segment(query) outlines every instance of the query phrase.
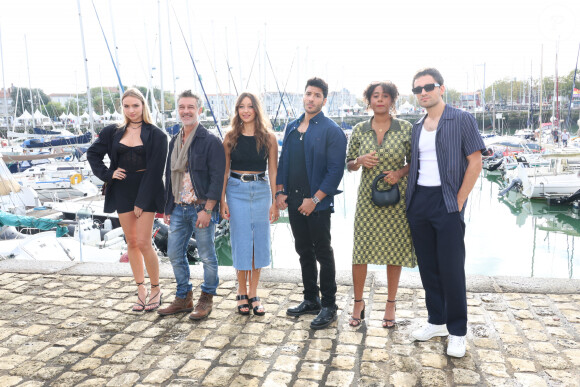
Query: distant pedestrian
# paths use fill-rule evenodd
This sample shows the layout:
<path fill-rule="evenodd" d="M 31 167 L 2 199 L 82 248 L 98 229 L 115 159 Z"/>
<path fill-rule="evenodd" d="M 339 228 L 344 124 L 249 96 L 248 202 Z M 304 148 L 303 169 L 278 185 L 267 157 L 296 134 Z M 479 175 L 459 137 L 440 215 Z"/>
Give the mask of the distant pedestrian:
<path fill-rule="evenodd" d="M 253 94 L 244 92 L 236 100 L 234 117 L 231 122 L 231 129 L 225 137 L 224 146 L 226 165 L 220 208 L 222 217 L 230 221 L 230 230 L 233 264 L 237 274 L 238 288 L 236 299 L 238 313 L 247 316 L 252 308 L 254 315 L 265 315 L 265 310 L 257 294 L 261 268 L 269 266 L 271 253 L 270 236 L 270 223 L 278 220 L 279 212 L 275 200 L 278 151 L 278 144 L 274 133 L 269 129 L 270 123 L 263 111 L 257 97 Z"/>
<path fill-rule="evenodd" d="M 213 305 L 213 296 L 217 294 L 217 289 L 219 282 L 217 257 L 214 243 L 215 237 L 215 225 L 219 217 L 219 201 L 221 197 L 225 167 L 224 149 L 219 138 L 209 132 L 198 120 L 202 110 L 202 99 L 188 89 L 178 96 L 178 112 L 182 125 L 180 131 L 171 139 L 165 177 L 166 183 L 166 197 L 164 221 L 170 226 L 168 240 L 167 254 L 172 265 L 177 284 L 176 296 L 171 305 L 157 312 L 161 315 L 169 315 L 191 311 L 189 319 L 198 320 L 205 318 L 211 313 Z M 187 254 L 188 242 L 194 232 L 199 256 L 203 264 L 204 280 L 201 286 L 201 294 L 195 306 L 193 302 L 193 288 L 190 278 L 190 270 Z"/>
<path fill-rule="evenodd" d="M 290 224 L 295 243 L 295 249 L 299 256 L 304 288 L 304 300 L 298 306 L 287 309 L 287 315 L 298 316 L 305 314 L 318 314 L 309 326 L 313 329 L 323 329 L 337 319 L 336 294 L 337 290 L 334 253 L 331 245 L 330 220 L 334 207 L 334 196 L 340 193 L 338 187 L 344 173 L 347 140 L 344 133 L 336 123 L 325 116 L 322 110 L 327 101 L 328 91 L 328 84 L 320 78 L 312 78 L 307 81 L 303 99 L 305 113 L 287 126 L 278 167 L 276 196 L 279 209 L 288 209 Z M 318 275 L 317 262 L 320 266 L 320 288 L 317 284 Z"/>
<path fill-rule="evenodd" d="M 372 82 L 364 92 L 364 98 L 374 114 L 372 118 L 355 126 L 347 153 L 347 170 L 355 171 L 362 167 L 362 173 L 358 190 L 354 229 L 354 240 L 352 270 L 354 290 L 354 301 L 353 312 L 349 324 L 354 327 L 359 326 L 364 318 L 366 306 L 363 297 L 364 284 L 366 279 L 368 264 L 386 265 L 388 292 L 382 324 L 383 328 L 393 328 L 395 324 L 396 297 L 402 266 L 415 267 L 416 263 L 405 206 L 405 193 L 411 148 L 411 130 L 412 126 L 409 122 L 395 118 L 395 103 L 398 96 L 398 89 L 392 82 Z M 397 184 L 400 191 L 400 199 L 398 203 L 384 207 L 376 205 L 371 199 L 373 181 L 378 175 L 385 173 L 385 183 L 390 185 Z"/>
<path fill-rule="evenodd" d="M 474 117 L 470 114 L 445 105 L 442 97 L 446 89 L 441 74 L 434 67 L 418 71 L 413 78 L 412 89 L 422 107 L 427 110 L 427 114 L 413 125 L 411 157 L 407 193 L 407 214 L 418 261 L 420 274 L 425 292 L 425 300 L 428 313 L 428 323 L 411 334 L 414 339 L 424 341 L 436 336 L 449 336 L 447 355 L 457 357 L 464 356 L 466 348 L 465 336 L 467 332 L 467 309 L 465 275 L 464 211 L 468 196 L 477 180 L 482 167 L 482 152 L 485 148 Z"/>
<path fill-rule="evenodd" d="M 153 124 L 145 99 L 139 89 L 131 88 L 126 90 L 121 99 L 123 115 L 123 123 L 106 126 L 99 134 L 98 138 L 87 151 L 87 159 L 94 174 L 105 183 L 105 195 L 104 212 L 108 213 L 117 211 L 127 244 L 129 260 L 138 289 L 137 303 L 132 307 L 133 311 L 151 311 L 158 308 L 163 300 L 159 284 L 159 259 L 152 245 L 152 230 L 155 213 L 164 211 L 164 192 L 163 173 L 168 149 L 167 142 L 167 135 Z M 150 277 L 151 287 L 148 301 L 148 293 L 144 284 L 144 267 Z M 106 154 L 110 160 L 109 168 L 104 164 L 103 159 Z"/>
<path fill-rule="evenodd" d="M 567 147 L 568 139 L 569 139 L 569 135 L 566 129 L 564 129 L 561 136 L 562 142 L 564 147 Z"/>

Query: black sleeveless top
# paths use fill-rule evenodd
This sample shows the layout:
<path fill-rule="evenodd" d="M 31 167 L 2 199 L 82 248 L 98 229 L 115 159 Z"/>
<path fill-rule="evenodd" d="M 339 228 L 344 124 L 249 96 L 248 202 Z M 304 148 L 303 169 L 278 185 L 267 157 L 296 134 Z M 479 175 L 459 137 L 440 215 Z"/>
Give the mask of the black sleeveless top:
<path fill-rule="evenodd" d="M 263 172 L 266 171 L 268 155 L 267 149 L 265 146 L 257 153 L 256 146 L 256 140 L 254 136 L 248 136 L 240 135 L 237 141 L 237 145 L 231 150 L 231 161 L 230 170 Z"/>
<path fill-rule="evenodd" d="M 120 143 L 118 151 L 118 166 L 124 169 L 128 172 L 134 172 L 146 169 L 146 158 L 145 149 L 143 145 L 132 147 Z"/>

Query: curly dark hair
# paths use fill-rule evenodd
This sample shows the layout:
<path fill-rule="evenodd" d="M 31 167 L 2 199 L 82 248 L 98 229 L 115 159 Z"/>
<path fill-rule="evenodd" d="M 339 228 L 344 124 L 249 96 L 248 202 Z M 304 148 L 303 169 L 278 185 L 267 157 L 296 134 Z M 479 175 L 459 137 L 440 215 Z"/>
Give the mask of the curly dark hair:
<path fill-rule="evenodd" d="M 391 97 L 392 103 L 390 109 L 390 114 L 394 116 L 396 112 L 395 103 L 399 95 L 397 87 L 392 82 L 388 81 L 376 81 L 370 83 L 366 88 L 363 93 L 363 97 L 366 103 L 367 103 L 367 107 L 370 107 L 370 103 L 371 97 L 376 88 L 380 86 L 386 94 L 387 93 Z"/>

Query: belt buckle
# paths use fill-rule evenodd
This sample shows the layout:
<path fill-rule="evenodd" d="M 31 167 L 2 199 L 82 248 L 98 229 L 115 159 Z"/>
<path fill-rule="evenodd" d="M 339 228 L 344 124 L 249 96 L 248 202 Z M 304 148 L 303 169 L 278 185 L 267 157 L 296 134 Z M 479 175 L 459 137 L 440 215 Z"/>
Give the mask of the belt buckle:
<path fill-rule="evenodd" d="M 255 180 L 254 176 L 256 175 L 250 174 L 241 174 L 240 180 L 242 180 L 244 182 L 250 182 Z M 250 178 L 248 179 L 250 180 L 246 180 L 246 177 Z"/>

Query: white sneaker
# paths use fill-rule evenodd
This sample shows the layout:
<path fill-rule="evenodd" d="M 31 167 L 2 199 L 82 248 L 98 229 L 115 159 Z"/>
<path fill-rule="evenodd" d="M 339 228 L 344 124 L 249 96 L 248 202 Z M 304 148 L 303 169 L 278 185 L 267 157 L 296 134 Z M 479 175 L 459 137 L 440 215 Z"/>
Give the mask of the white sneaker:
<path fill-rule="evenodd" d="M 428 322 L 426 325 L 412 332 L 411 335 L 415 340 L 422 341 L 426 341 L 436 336 L 445 336 L 449 335 L 448 331 L 445 324 L 439 325 L 432 324 Z"/>
<path fill-rule="evenodd" d="M 466 351 L 466 345 L 465 336 L 461 336 L 449 335 L 447 351 L 447 355 L 454 357 L 460 358 L 464 356 Z"/>

